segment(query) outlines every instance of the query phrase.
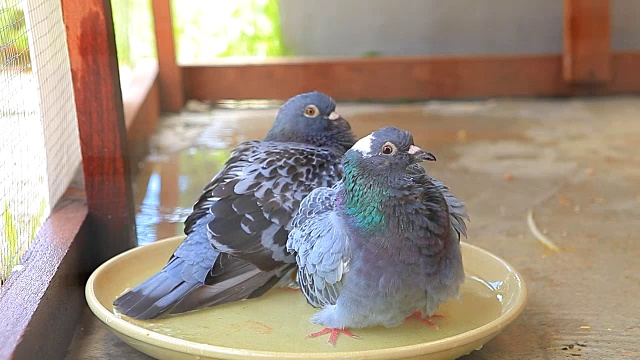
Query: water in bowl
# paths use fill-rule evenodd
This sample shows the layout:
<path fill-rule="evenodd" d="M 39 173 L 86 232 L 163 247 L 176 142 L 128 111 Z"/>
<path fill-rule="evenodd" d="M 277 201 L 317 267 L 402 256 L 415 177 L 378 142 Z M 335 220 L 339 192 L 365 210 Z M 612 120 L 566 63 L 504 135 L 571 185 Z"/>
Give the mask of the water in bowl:
<path fill-rule="evenodd" d="M 279 289 L 273 289 L 260 298 L 242 301 L 179 315 L 173 315 L 158 319 L 141 321 L 125 318 L 132 323 L 158 333 L 198 343 L 249 350 L 291 352 L 322 352 L 371 350 L 411 345 L 434 341 L 469 331 L 498 318 L 501 314 L 500 291 L 495 284 L 488 284 L 475 277 L 467 277 L 462 289 L 462 300 L 451 300 L 443 305 L 437 313 L 446 317 L 433 319 L 438 324 L 439 330 L 429 327 L 415 319 L 410 319 L 398 327 L 392 328 L 377 327 L 351 330 L 361 339 L 352 339 L 343 335 L 339 339 L 335 348 L 328 345 L 326 336 L 318 338 L 305 338 L 309 334 L 323 328 L 308 322 L 316 310 L 307 304 L 302 294 L 298 291 Z"/>

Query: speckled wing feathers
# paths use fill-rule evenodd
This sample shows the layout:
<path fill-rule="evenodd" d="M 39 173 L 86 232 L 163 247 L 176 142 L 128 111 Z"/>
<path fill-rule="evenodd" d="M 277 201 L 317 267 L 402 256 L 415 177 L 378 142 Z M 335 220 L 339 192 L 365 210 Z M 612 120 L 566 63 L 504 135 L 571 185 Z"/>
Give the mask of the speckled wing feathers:
<path fill-rule="evenodd" d="M 327 149 L 296 143 L 266 142 L 253 141 L 241 144 L 234 152 L 222 171 L 217 175 L 205 189 L 192 214 L 186 223 L 186 233 L 190 231 L 190 225 L 200 217 L 208 213 L 214 216 L 208 225 L 210 242 L 216 249 L 254 264 L 263 271 L 270 271 L 283 264 L 294 262 L 294 257 L 286 251 L 285 247 L 291 219 L 302 198 L 316 187 L 329 186 L 342 176 L 339 155 Z"/>
<path fill-rule="evenodd" d="M 313 307 L 319 307 L 335 303 L 339 295 L 343 277 L 349 270 L 349 263 L 351 256 L 348 236 L 345 232 L 338 214 L 334 211 L 336 190 L 328 188 L 320 188 L 315 190 L 306 198 L 302 202 L 299 210 L 296 214 L 293 221 L 293 229 L 290 233 L 287 248 L 297 252 L 298 274 L 298 282 L 308 301 Z"/>

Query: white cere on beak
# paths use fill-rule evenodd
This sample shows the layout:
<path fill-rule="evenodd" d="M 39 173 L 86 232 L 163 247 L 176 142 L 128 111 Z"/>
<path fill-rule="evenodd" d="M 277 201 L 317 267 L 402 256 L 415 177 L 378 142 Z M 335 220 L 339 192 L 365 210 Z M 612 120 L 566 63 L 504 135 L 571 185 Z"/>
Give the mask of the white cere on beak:
<path fill-rule="evenodd" d="M 331 120 L 336 120 L 341 117 L 340 116 L 337 112 L 334 111 L 332 112 L 328 115 L 328 119 Z"/>
<path fill-rule="evenodd" d="M 408 151 L 409 154 L 413 155 L 417 153 L 422 151 L 422 149 L 417 146 L 413 145 L 411 145 Z"/>
<path fill-rule="evenodd" d="M 363 156 L 367 157 L 372 155 L 371 145 L 372 143 L 375 138 L 371 134 L 365 137 L 364 137 L 359 140 L 353 145 L 351 149 L 360 152 Z"/>

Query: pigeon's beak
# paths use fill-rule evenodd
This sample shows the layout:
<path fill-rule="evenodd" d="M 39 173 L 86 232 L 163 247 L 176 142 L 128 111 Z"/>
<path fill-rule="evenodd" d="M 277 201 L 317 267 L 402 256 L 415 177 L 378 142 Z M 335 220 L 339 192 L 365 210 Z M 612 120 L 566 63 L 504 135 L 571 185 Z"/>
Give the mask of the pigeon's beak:
<path fill-rule="evenodd" d="M 351 127 L 348 121 L 341 117 L 337 112 L 333 111 L 327 116 L 325 117 L 329 120 L 336 123 L 337 124 L 341 127 L 348 129 L 346 130 L 351 130 Z"/>
<path fill-rule="evenodd" d="M 423 150 L 419 147 L 414 145 L 411 145 L 408 151 L 409 154 L 414 156 L 418 161 L 436 161 L 436 157 L 434 155 L 427 151 Z"/>

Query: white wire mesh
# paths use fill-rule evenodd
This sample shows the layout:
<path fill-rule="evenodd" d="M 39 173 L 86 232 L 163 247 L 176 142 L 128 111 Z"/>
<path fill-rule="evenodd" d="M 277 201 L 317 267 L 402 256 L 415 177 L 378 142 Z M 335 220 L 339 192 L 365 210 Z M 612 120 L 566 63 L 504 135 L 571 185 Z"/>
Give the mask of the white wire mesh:
<path fill-rule="evenodd" d="M 59 0 L 0 0 L 0 119 L 2 126 L 0 133 L 0 195 L 3 199 L 0 209 L 3 215 L 0 224 L 0 283 L 4 281 L 34 238 L 36 232 L 49 214 L 51 208 L 62 195 L 71 180 L 80 161 L 79 142 L 64 24 Z"/>
<path fill-rule="evenodd" d="M 47 166 L 50 204 L 54 205 L 63 194 L 72 178 L 81 159 L 75 106 L 65 27 L 63 22 L 60 2 L 53 0 L 28 0 L 29 11 L 27 12 L 31 30 L 29 33 L 35 37 L 31 43 L 33 68 L 39 84 L 40 112 L 44 133 L 44 141 L 47 157 Z"/>

